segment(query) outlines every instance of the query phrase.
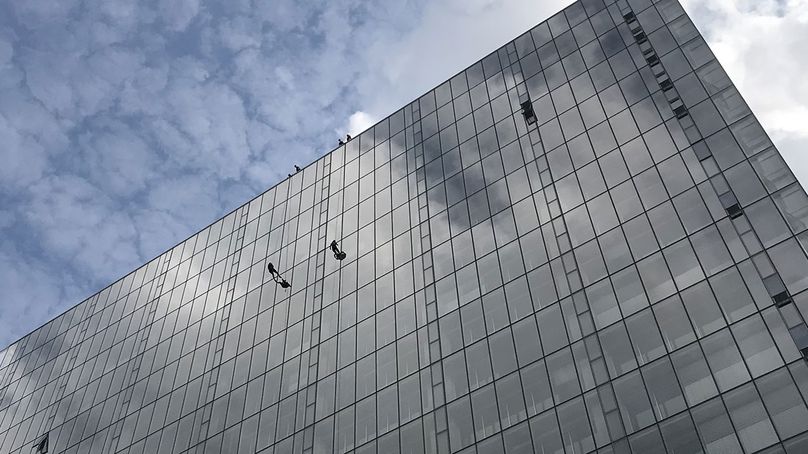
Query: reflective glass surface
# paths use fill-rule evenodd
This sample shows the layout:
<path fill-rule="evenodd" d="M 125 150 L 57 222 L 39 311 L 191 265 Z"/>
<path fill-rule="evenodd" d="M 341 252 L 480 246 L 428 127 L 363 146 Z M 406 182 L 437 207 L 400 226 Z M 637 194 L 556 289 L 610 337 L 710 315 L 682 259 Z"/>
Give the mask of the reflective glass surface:
<path fill-rule="evenodd" d="M 804 452 L 808 443 L 808 368 L 802 354 L 808 303 L 808 198 L 676 0 L 581 0 L 530 30 L 281 183 L 0 352 L 0 453 L 29 453 L 46 433 L 53 453 L 504 453 L 645 453 Z M 270 262 L 290 287 L 280 287 L 266 267 Z M 522 105 L 529 99 L 536 121 L 525 119 Z M 335 240 L 346 258 L 340 261 L 329 246 Z"/>

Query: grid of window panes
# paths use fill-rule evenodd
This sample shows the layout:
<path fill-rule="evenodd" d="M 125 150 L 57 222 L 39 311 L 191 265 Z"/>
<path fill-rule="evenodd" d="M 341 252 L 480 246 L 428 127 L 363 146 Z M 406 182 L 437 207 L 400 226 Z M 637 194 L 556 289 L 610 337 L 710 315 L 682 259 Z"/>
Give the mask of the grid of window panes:
<path fill-rule="evenodd" d="M 52 452 L 335 453 L 493 453 L 808 452 L 808 369 L 791 335 L 808 317 L 808 199 L 676 0 L 586 1 L 577 2 L 259 197 L 0 352 L 0 452 L 26 453 L 48 432 Z M 694 127 L 676 118 L 620 12 L 632 8 L 688 110 Z M 778 309 L 761 278 L 778 274 L 794 301 Z M 731 190 L 744 214 L 731 220 L 718 198 Z M 278 287 L 265 269 L 270 261 L 292 285 L 288 291 Z M 539 120 L 528 126 L 519 106 L 527 94 Z M 348 257 L 338 262 L 326 248 L 335 238 Z"/>

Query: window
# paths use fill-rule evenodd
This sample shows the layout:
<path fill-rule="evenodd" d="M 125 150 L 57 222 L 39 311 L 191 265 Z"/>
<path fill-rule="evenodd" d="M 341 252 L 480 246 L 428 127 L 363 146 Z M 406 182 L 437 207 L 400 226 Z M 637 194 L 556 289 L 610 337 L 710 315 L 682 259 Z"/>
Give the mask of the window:
<path fill-rule="evenodd" d="M 654 415 L 639 372 L 634 372 L 615 381 L 613 384 L 620 410 L 627 433 L 632 433 L 641 429 L 655 422 Z"/>
<path fill-rule="evenodd" d="M 708 363 L 712 369 L 713 375 L 720 390 L 725 391 L 749 380 L 750 378 L 740 354 L 732 337 L 728 329 L 725 329 L 702 340 L 702 346 Z"/>
<path fill-rule="evenodd" d="M 447 401 L 451 401 L 467 393 L 468 391 L 468 384 L 465 358 L 462 351 L 446 358 L 443 362 L 443 367 L 444 387 Z"/>
<path fill-rule="evenodd" d="M 471 396 L 472 410 L 475 432 L 477 440 L 481 440 L 500 430 L 500 422 L 499 420 L 494 385 L 489 385 L 474 392 Z"/>
<path fill-rule="evenodd" d="M 774 200 L 787 222 L 793 233 L 797 234 L 808 229 L 808 197 L 805 192 L 799 185 L 795 184 L 784 189 L 773 195 Z"/>
<path fill-rule="evenodd" d="M 632 314 L 649 305 L 649 301 L 644 289 L 638 272 L 636 266 L 631 266 L 613 275 L 612 280 L 619 303 L 624 316 Z"/>
<path fill-rule="evenodd" d="M 625 328 L 622 323 L 618 323 L 600 332 L 598 336 L 600 340 L 606 362 L 611 376 L 615 377 L 637 367 L 637 363 Z"/>
<path fill-rule="evenodd" d="M 740 203 L 745 206 L 766 195 L 766 191 L 757 176 L 748 162 L 741 162 L 741 163 L 723 173 L 726 178 L 730 187 Z"/>
<path fill-rule="evenodd" d="M 721 311 L 709 285 L 705 282 L 702 282 L 682 292 L 681 296 L 684 302 L 684 306 L 692 321 L 697 335 L 703 337 L 725 326 L 726 324 Z"/>
<path fill-rule="evenodd" d="M 385 433 L 397 427 L 399 412 L 398 407 L 397 386 L 393 385 L 381 391 L 377 395 L 377 406 L 378 410 L 377 421 L 377 430 L 379 434 Z"/>
<path fill-rule="evenodd" d="M 543 347 L 546 354 L 557 350 L 563 346 L 568 345 L 569 343 L 564 326 L 564 324 L 559 305 L 554 305 L 538 313 L 537 318 Z"/>
<path fill-rule="evenodd" d="M 708 210 L 697 189 L 693 188 L 674 198 L 673 203 L 688 234 L 696 232 L 713 221 Z"/>
<path fill-rule="evenodd" d="M 419 378 L 417 374 L 409 377 L 399 382 L 398 386 L 399 392 L 399 400 L 400 422 L 405 423 L 421 415 L 421 400 Z M 465 365 L 462 372 L 465 373 Z"/>
<path fill-rule="evenodd" d="M 466 358 L 468 370 L 469 385 L 471 389 L 475 389 L 492 381 L 492 371 L 489 356 L 487 342 L 481 341 L 467 348 L 466 353 Z"/>
<path fill-rule="evenodd" d="M 587 206 L 595 228 L 595 233 L 599 235 L 617 226 L 619 222 L 609 195 L 604 193 L 590 201 Z M 589 166 L 597 165 L 593 163 Z"/>
<path fill-rule="evenodd" d="M 581 398 L 576 399 L 558 407 L 557 411 L 560 424 L 562 438 L 567 452 L 588 452 L 594 449 L 594 442 L 588 421 L 585 407 Z"/>
<path fill-rule="evenodd" d="M 778 351 L 768 330 L 759 315 L 755 315 L 740 322 L 732 326 L 732 331 L 737 341 L 744 359 L 745 359 L 753 377 L 757 377 L 783 365 L 783 361 Z"/>
<path fill-rule="evenodd" d="M 646 209 L 649 209 L 663 202 L 668 199 L 668 195 L 656 168 L 651 168 L 636 176 L 634 180 L 641 199 Z"/>
<path fill-rule="evenodd" d="M 703 279 L 704 275 L 689 241 L 683 240 L 663 250 L 663 253 L 672 273 L 676 285 L 680 290 L 688 287 Z"/>
<path fill-rule="evenodd" d="M 706 274 L 710 276 L 732 264 L 732 259 L 716 227 L 711 226 L 691 236 L 691 240 L 696 253 Z"/>
<path fill-rule="evenodd" d="M 651 222 L 654 231 L 662 247 L 666 247 L 684 237 L 685 233 L 681 223 L 671 203 L 666 202 L 648 211 L 648 216 Z"/>
<path fill-rule="evenodd" d="M 524 390 L 524 395 L 527 406 L 527 411 L 529 416 L 533 416 L 551 407 L 553 403 L 550 384 L 547 373 L 544 361 L 540 361 L 520 370 L 521 380 Z"/>
<path fill-rule="evenodd" d="M 532 434 L 534 451 L 549 454 L 563 454 L 564 450 L 558 424 L 555 410 L 551 410 L 529 421 L 530 429 Z"/>
<path fill-rule="evenodd" d="M 527 418 L 527 416 L 520 379 L 518 373 L 514 373 L 496 382 L 495 381 L 500 420 L 503 428 L 507 428 Z"/>
<path fill-rule="evenodd" d="M 681 301 L 678 296 L 674 295 L 653 307 L 665 344 L 670 352 L 689 343 L 696 339 L 695 335 L 688 319 Z"/>
<path fill-rule="evenodd" d="M 789 230 L 776 208 L 774 204 L 768 197 L 750 206 L 745 208 L 744 211 L 758 236 L 765 247 L 770 247 L 775 244 L 790 236 Z"/>
<path fill-rule="evenodd" d="M 450 444 L 453 451 L 462 449 L 464 447 L 469 445 L 474 442 L 474 428 L 472 422 L 471 411 L 468 396 L 455 402 L 451 403 L 447 406 L 447 414 Z"/>
<path fill-rule="evenodd" d="M 693 406 L 717 394 L 717 390 L 706 362 L 698 345 L 694 344 L 676 352 L 671 355 L 671 360 L 682 387 L 686 399 L 687 399 L 689 406 Z"/>
<path fill-rule="evenodd" d="M 694 409 L 692 413 L 695 423 L 704 445 L 708 453 L 739 452 L 743 452 L 736 436 L 729 418 L 720 399 L 715 399 Z"/>
<path fill-rule="evenodd" d="M 684 413 L 662 422 L 660 428 L 667 447 L 670 453 L 677 454 L 703 453 L 702 447 L 692 420 L 689 413 Z"/>
<path fill-rule="evenodd" d="M 623 228 L 629 245 L 635 258 L 640 259 L 649 255 L 658 249 L 658 245 L 655 238 L 654 233 L 645 215 L 641 215 L 624 224 Z"/>
<path fill-rule="evenodd" d="M 514 339 L 516 346 L 516 354 L 519 365 L 522 366 L 529 364 L 538 359 L 542 356 L 541 346 L 536 321 L 534 317 L 528 317 L 515 323 L 512 327 Z"/>
<path fill-rule="evenodd" d="M 663 299 L 675 292 L 674 282 L 671 277 L 668 267 L 661 253 L 657 253 L 637 263 L 642 280 L 652 304 Z"/>
<path fill-rule="evenodd" d="M 510 373 L 516 369 L 517 365 L 514 347 L 514 342 L 512 337 L 510 328 L 507 328 L 492 335 L 489 339 L 489 345 L 491 352 L 491 357 L 493 365 L 493 373 L 495 378 L 499 378 Z"/>
<path fill-rule="evenodd" d="M 677 381 L 671 362 L 668 358 L 663 358 L 658 361 L 652 363 L 645 366 L 641 369 L 642 375 L 646 383 L 651 401 L 658 420 L 662 420 L 685 409 L 686 403 Z"/>
<path fill-rule="evenodd" d="M 362 444 L 376 436 L 376 399 L 374 395 L 356 404 L 356 444 Z"/>
<path fill-rule="evenodd" d="M 690 108 L 690 113 L 692 116 L 695 123 L 704 137 L 708 137 L 726 126 L 711 100 L 707 99 L 701 103 Z"/>
<path fill-rule="evenodd" d="M 731 323 L 741 319 L 752 313 L 756 310 L 754 303 L 737 269 L 733 267 L 713 277 L 709 280 L 718 301 L 727 319 Z"/>
<path fill-rule="evenodd" d="M 794 239 L 790 239 L 774 247 L 770 251 L 770 256 L 778 272 L 785 283 L 790 293 L 794 295 L 808 288 L 808 275 L 805 271 L 808 267 L 808 259 L 799 244 Z"/>
<path fill-rule="evenodd" d="M 572 356 L 569 349 L 566 348 L 551 355 L 546 359 L 554 396 L 556 402 L 563 402 L 580 393 L 581 391 L 578 382 L 578 378 Z"/>
<path fill-rule="evenodd" d="M 640 364 L 645 364 L 667 353 L 651 309 L 647 309 L 626 319 L 626 325 L 637 357 Z"/>
<path fill-rule="evenodd" d="M 771 193 L 787 186 L 796 180 L 776 149 L 772 148 L 750 157 L 750 161 L 757 174 L 768 191 Z"/>
<path fill-rule="evenodd" d="M 621 151 L 631 174 L 636 175 L 652 166 L 653 162 L 644 141 L 641 137 L 638 137 L 625 144 L 621 147 Z"/>
<path fill-rule="evenodd" d="M 763 401 L 781 438 L 789 438 L 808 429 L 808 412 L 788 371 L 784 368 L 760 378 L 756 382 Z"/>
<path fill-rule="evenodd" d="M 742 444 L 747 452 L 755 452 L 778 441 L 778 438 L 754 387 L 751 383 L 732 391 L 724 396 L 728 411 Z"/>
<path fill-rule="evenodd" d="M 464 345 L 468 346 L 478 340 L 483 338 L 486 334 L 485 329 L 485 325 L 482 308 L 480 300 L 475 300 L 461 308 L 461 316 L 464 341 Z"/>

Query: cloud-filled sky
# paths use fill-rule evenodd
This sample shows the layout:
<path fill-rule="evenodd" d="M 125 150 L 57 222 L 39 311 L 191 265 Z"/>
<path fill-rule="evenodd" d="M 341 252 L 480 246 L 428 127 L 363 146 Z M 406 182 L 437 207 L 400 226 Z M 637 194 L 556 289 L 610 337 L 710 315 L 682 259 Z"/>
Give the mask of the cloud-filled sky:
<path fill-rule="evenodd" d="M 302 2 L 291 0 L 0 0 L 0 349 L 276 183 L 296 164 L 307 164 L 333 148 L 339 135 L 359 132 L 572 2 L 568 0 L 317 0 Z M 808 182 L 808 89 L 802 72 L 808 69 L 808 0 L 684 0 L 685 7 L 802 182 Z"/>

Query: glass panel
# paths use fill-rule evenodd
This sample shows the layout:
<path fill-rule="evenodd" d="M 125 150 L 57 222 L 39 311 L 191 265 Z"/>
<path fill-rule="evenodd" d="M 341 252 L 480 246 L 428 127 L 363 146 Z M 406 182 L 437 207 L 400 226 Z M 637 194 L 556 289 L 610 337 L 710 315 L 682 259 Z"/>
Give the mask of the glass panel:
<path fill-rule="evenodd" d="M 530 420 L 530 429 L 532 434 L 534 451 L 549 454 L 563 454 L 564 450 L 555 411 L 552 410 Z"/>
<path fill-rule="evenodd" d="M 637 266 L 648 296 L 652 304 L 665 298 L 675 292 L 676 288 L 672 279 L 667 265 L 661 253 L 657 253 L 652 256 L 640 261 Z"/>
<path fill-rule="evenodd" d="M 637 367 L 637 363 L 625 328 L 621 322 L 598 333 L 606 362 L 611 376 L 615 377 Z"/>
<path fill-rule="evenodd" d="M 587 452 L 594 449 L 594 442 L 582 398 L 578 398 L 557 408 L 560 425 L 562 438 L 567 452 Z"/>
<path fill-rule="evenodd" d="M 689 414 L 684 413 L 661 423 L 661 429 L 669 454 L 702 454 L 704 453 L 695 428 Z"/>
<path fill-rule="evenodd" d="M 802 432 L 808 430 L 808 412 L 791 378 L 786 369 L 781 369 L 757 380 L 757 384 L 763 401 L 781 438 L 785 439 Z"/>
<path fill-rule="evenodd" d="M 572 356 L 569 349 L 566 348 L 550 356 L 546 359 L 554 396 L 556 402 L 563 402 L 576 395 L 581 392 L 575 367 Z"/>
<path fill-rule="evenodd" d="M 496 382 L 495 381 L 500 418 L 503 428 L 507 428 L 524 420 L 527 416 L 520 378 L 518 373 L 514 373 Z"/>
<path fill-rule="evenodd" d="M 653 307 L 664 340 L 669 351 L 672 351 L 697 339 L 696 338 L 678 295 L 661 302 Z"/>
<path fill-rule="evenodd" d="M 613 275 L 612 279 L 617 297 L 624 316 L 634 313 L 649 305 L 648 297 L 647 297 L 636 266 L 631 266 Z"/>
<path fill-rule="evenodd" d="M 539 312 L 537 317 L 542 344 L 544 348 L 545 353 L 549 353 L 554 351 L 569 343 L 564 326 L 564 324 L 560 309 L 560 305 L 556 304 L 551 307 L 543 310 Z"/>
<path fill-rule="evenodd" d="M 687 400 L 690 406 L 695 405 L 717 394 L 717 390 L 714 382 L 706 362 L 698 345 L 694 344 L 671 355 L 671 359 Z"/>
<path fill-rule="evenodd" d="M 641 429 L 655 422 L 654 415 L 639 372 L 634 372 L 617 380 L 613 383 L 623 420 L 627 433 L 631 433 Z"/>
<path fill-rule="evenodd" d="M 704 353 L 711 368 L 719 389 L 723 392 L 751 379 L 728 328 L 701 340 Z"/>
<path fill-rule="evenodd" d="M 664 452 L 665 450 L 662 438 L 660 434 L 659 429 L 655 427 L 651 427 L 633 436 L 629 440 L 630 444 L 634 452 L 646 452 L 650 453 L 659 452 Z"/>
<path fill-rule="evenodd" d="M 520 373 L 524 390 L 525 400 L 527 405 L 528 415 L 533 416 L 549 408 L 553 405 L 551 390 L 544 361 L 540 361 L 521 370 Z"/>
<path fill-rule="evenodd" d="M 497 408 L 495 390 L 493 385 L 489 385 L 472 393 L 471 399 L 475 432 L 477 440 L 481 440 L 500 430 L 500 425 Z"/>
<path fill-rule="evenodd" d="M 755 315 L 732 326 L 732 331 L 737 341 L 744 359 L 745 359 L 753 377 L 757 377 L 783 365 L 783 361 L 776 347 L 770 334 L 759 315 Z"/>
<path fill-rule="evenodd" d="M 443 362 L 443 370 L 446 398 L 448 402 L 468 392 L 468 384 L 465 358 L 462 351 L 446 358 Z"/>
<path fill-rule="evenodd" d="M 794 295 L 808 288 L 808 274 L 804 270 L 808 269 L 808 260 L 805 253 L 795 240 L 791 239 L 776 246 L 770 250 L 770 256 L 778 272 L 792 295 Z"/>
<path fill-rule="evenodd" d="M 756 309 L 753 301 L 737 269 L 733 267 L 711 278 L 710 283 L 714 291 L 719 304 L 730 323 L 741 319 L 753 313 Z"/>
<path fill-rule="evenodd" d="M 693 246 L 703 268 L 708 276 L 714 274 L 732 264 L 732 259 L 718 231 L 713 225 L 691 236 Z"/>
<path fill-rule="evenodd" d="M 642 364 L 649 362 L 667 353 L 661 336 L 651 309 L 647 309 L 626 319 L 626 325 L 634 347 L 639 363 Z"/>
<path fill-rule="evenodd" d="M 693 416 L 695 423 L 708 454 L 715 454 L 735 452 L 742 452 L 741 447 L 722 403 L 720 399 L 715 399 L 700 406 L 693 410 Z"/>
<path fill-rule="evenodd" d="M 685 290 L 681 294 L 685 307 L 693 323 L 696 333 L 699 337 L 703 337 L 725 326 L 726 322 L 710 287 L 706 281 Z"/>
<path fill-rule="evenodd" d="M 686 408 L 686 403 L 677 381 L 672 365 L 669 359 L 663 358 L 642 368 L 641 372 L 647 386 L 651 403 L 658 419 L 662 420 Z"/>
<path fill-rule="evenodd" d="M 741 442 L 748 452 L 757 451 L 778 441 L 778 438 L 754 387 L 751 383 L 725 395 L 724 399 L 731 418 Z"/>
<path fill-rule="evenodd" d="M 796 234 L 808 229 L 808 197 L 805 192 L 800 186 L 795 184 L 773 195 L 773 199 L 785 218 L 792 231 Z"/>
<path fill-rule="evenodd" d="M 704 275 L 689 241 L 683 240 L 665 249 L 663 253 L 672 273 L 675 283 L 680 290 L 688 287 L 703 279 Z"/>
<path fill-rule="evenodd" d="M 447 405 L 447 414 L 449 435 L 449 439 L 452 450 L 458 450 L 474 442 L 474 428 L 472 423 L 471 410 L 468 397 L 466 397 Z"/>

